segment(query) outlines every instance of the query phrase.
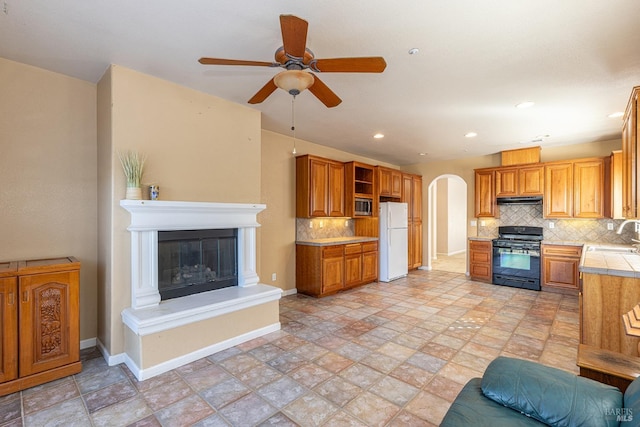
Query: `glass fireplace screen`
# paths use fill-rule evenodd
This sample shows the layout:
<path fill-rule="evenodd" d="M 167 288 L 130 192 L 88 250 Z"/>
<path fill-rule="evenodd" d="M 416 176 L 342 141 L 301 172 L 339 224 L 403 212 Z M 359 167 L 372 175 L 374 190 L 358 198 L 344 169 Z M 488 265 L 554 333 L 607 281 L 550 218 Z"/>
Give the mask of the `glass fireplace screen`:
<path fill-rule="evenodd" d="M 237 229 L 210 230 L 158 231 L 158 284 L 161 300 L 165 300 L 226 287 L 237 286 Z"/>

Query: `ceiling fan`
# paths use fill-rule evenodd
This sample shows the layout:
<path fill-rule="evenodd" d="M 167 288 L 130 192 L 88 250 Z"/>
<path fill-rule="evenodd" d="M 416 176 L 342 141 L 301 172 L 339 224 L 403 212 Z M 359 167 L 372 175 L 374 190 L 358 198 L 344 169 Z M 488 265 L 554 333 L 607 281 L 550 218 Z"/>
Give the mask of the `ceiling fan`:
<path fill-rule="evenodd" d="M 338 105 L 343 101 L 313 73 L 338 72 L 371 73 L 382 73 L 386 67 L 386 63 L 383 57 L 354 57 L 327 59 L 316 59 L 312 51 L 306 48 L 308 22 L 293 15 L 280 15 L 280 21 L 283 45 L 275 51 L 275 62 L 252 61 L 203 57 L 199 59 L 200 63 L 206 65 L 235 65 L 280 67 L 286 69 L 275 76 L 248 101 L 251 104 L 261 103 L 278 88 L 282 88 L 294 96 L 308 88 L 324 105 L 330 108 Z"/>

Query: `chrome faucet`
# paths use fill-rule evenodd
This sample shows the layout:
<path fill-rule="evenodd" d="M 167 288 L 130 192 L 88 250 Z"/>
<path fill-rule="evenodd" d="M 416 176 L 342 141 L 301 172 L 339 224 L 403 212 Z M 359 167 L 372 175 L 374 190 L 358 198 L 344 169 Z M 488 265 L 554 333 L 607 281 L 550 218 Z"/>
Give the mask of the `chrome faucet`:
<path fill-rule="evenodd" d="M 638 220 L 627 220 L 623 221 L 616 232 L 616 234 L 621 234 L 624 227 L 627 223 L 631 223 L 631 222 L 635 223 L 635 230 L 633 230 L 637 233 L 640 232 L 640 221 Z"/>
<path fill-rule="evenodd" d="M 627 223 L 631 223 L 632 221 L 635 225 L 634 230 L 637 236 L 640 231 L 640 220 L 626 220 L 621 223 L 621 224 L 616 232 L 617 234 L 621 234 L 624 227 Z M 640 251 L 640 240 L 639 240 L 632 238 L 631 241 L 636 243 L 632 246 L 636 246 L 636 250 Z"/>

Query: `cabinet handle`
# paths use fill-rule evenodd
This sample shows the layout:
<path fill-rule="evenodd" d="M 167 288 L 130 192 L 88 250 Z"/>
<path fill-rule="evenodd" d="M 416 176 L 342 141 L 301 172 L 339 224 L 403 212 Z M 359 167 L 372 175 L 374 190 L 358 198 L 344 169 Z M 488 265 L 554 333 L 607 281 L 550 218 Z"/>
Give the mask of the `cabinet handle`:
<path fill-rule="evenodd" d="M 24 291 L 23 293 L 23 297 L 22 301 L 26 303 L 27 301 L 28 303 L 28 298 L 29 294 L 28 291 Z"/>
<path fill-rule="evenodd" d="M 14 305 L 15 301 L 15 296 L 13 292 L 11 292 L 10 294 L 9 292 L 8 304 L 10 305 Z"/>

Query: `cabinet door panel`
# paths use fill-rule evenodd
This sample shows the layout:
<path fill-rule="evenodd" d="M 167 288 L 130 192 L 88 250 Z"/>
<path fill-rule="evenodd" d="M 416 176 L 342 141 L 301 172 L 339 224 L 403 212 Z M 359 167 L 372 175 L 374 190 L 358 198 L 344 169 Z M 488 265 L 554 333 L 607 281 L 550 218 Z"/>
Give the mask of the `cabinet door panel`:
<path fill-rule="evenodd" d="M 536 196 L 543 195 L 544 189 L 544 166 L 536 166 L 534 167 L 524 167 L 519 169 L 519 176 L 518 181 L 519 191 L 519 195 L 524 196 Z"/>
<path fill-rule="evenodd" d="M 352 254 L 350 255 L 345 255 L 344 259 L 345 267 L 345 286 L 352 286 L 360 284 L 362 279 L 362 271 L 361 267 L 362 261 L 362 254 Z"/>
<path fill-rule="evenodd" d="M 9 278 L 0 278 L 0 320 L 2 321 L 0 325 L 0 383 L 8 381 L 17 378 L 18 342 L 18 333 L 17 318 L 18 314 L 17 305 L 17 280 L 14 276 Z"/>
<path fill-rule="evenodd" d="M 578 273 L 579 259 L 573 259 L 554 257 L 543 257 L 543 285 L 548 286 L 567 288 L 578 290 Z"/>
<path fill-rule="evenodd" d="M 398 171 L 393 171 L 391 175 L 391 186 L 392 184 L 391 192 L 391 196 L 394 197 L 401 198 L 402 196 L 402 173 Z"/>
<path fill-rule="evenodd" d="M 422 176 L 412 176 L 413 180 L 412 191 L 413 194 L 412 199 L 412 203 L 410 212 L 413 212 L 413 221 L 422 221 Z"/>
<path fill-rule="evenodd" d="M 578 162 L 574 164 L 573 178 L 574 184 L 574 217 L 581 218 L 603 218 L 604 208 L 604 160 L 598 158 L 597 160 Z"/>
<path fill-rule="evenodd" d="M 329 216 L 336 217 L 345 217 L 345 182 L 344 165 L 341 163 L 329 163 L 328 168 L 328 208 Z"/>
<path fill-rule="evenodd" d="M 572 207 L 573 203 L 573 167 L 572 163 L 564 163 L 560 164 L 545 165 L 545 175 L 544 182 L 545 188 L 544 205 L 545 217 L 550 218 L 568 218 L 572 217 L 573 213 Z"/>
<path fill-rule="evenodd" d="M 496 184 L 496 197 L 503 197 L 514 196 L 518 195 L 518 170 L 514 168 L 508 169 L 502 169 L 496 170 L 495 176 Z"/>
<path fill-rule="evenodd" d="M 328 195 L 328 184 L 329 166 L 327 162 L 313 159 L 311 159 L 309 167 L 310 175 L 310 210 L 311 216 L 325 217 L 329 216 Z"/>
<path fill-rule="evenodd" d="M 411 258 L 409 261 L 411 268 L 419 268 L 422 264 L 422 221 L 414 221 L 411 226 L 411 233 L 412 237 L 411 242 L 411 249 L 410 254 Z"/>
<path fill-rule="evenodd" d="M 365 283 L 369 283 L 378 280 L 378 254 L 377 250 L 372 252 L 367 252 L 363 253 L 362 258 L 362 281 Z"/>
<path fill-rule="evenodd" d="M 492 171 L 476 171 L 475 176 L 475 201 L 475 217 L 494 217 L 496 212 L 495 203 L 495 190 L 494 186 L 495 176 L 495 171 L 491 170 Z"/>
<path fill-rule="evenodd" d="M 343 282 L 344 257 L 340 257 L 338 258 L 325 258 L 322 262 L 322 275 L 323 279 L 322 288 L 322 293 L 334 292 L 342 289 L 344 281 Z"/>
<path fill-rule="evenodd" d="M 79 295 L 79 271 L 74 271 L 66 272 L 30 275 L 19 277 L 20 353 L 20 376 L 26 376 L 78 361 L 79 357 L 79 321 L 78 317 Z"/>

